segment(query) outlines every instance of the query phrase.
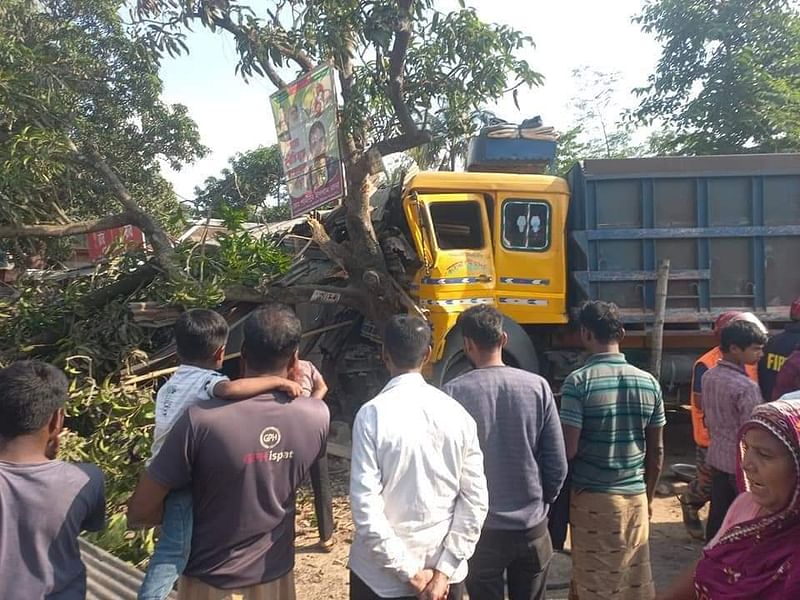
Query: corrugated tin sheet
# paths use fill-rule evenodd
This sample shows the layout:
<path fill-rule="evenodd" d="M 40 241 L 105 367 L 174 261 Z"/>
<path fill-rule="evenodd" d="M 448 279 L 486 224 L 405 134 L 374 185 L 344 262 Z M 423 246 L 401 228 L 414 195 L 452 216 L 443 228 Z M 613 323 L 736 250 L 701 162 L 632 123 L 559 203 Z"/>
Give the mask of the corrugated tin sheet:
<path fill-rule="evenodd" d="M 83 539 L 79 537 L 79 543 L 83 560 L 87 571 L 87 600 L 136 600 L 137 596 L 144 574 L 136 568 Z M 178 594 L 172 593 L 170 599 L 176 599 Z"/>

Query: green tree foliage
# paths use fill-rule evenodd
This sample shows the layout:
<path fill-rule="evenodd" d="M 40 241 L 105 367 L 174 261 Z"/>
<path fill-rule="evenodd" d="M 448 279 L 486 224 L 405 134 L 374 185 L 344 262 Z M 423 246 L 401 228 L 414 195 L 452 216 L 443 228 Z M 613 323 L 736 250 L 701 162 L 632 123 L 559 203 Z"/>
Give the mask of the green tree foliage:
<path fill-rule="evenodd" d="M 89 149 L 96 150 L 124 184 L 140 207 L 166 224 L 175 223 L 180 211 L 171 186 L 160 173 L 160 159 L 175 168 L 204 154 L 196 127 L 182 105 L 165 105 L 160 99 L 162 85 L 158 75 L 158 57 L 147 46 L 131 39 L 119 15 L 123 0 L 6 0 L 0 4 L 0 225 L 18 226 L 44 222 L 63 223 L 121 212 L 115 195 L 97 170 L 84 159 Z"/>
<path fill-rule="evenodd" d="M 623 122 L 623 109 L 618 102 L 619 73 L 592 70 L 584 67 L 573 71 L 573 78 L 579 90 L 571 102 L 576 116 L 577 132 L 576 138 L 581 144 L 582 158 L 630 158 L 641 154 L 641 149 L 633 141 L 633 129 L 631 125 Z"/>
<path fill-rule="evenodd" d="M 644 147 L 634 142 L 634 126 L 623 121 L 623 109 L 618 102 L 618 90 L 619 74 L 615 72 L 606 72 L 591 70 L 584 67 L 573 71 L 572 75 L 576 88 L 576 92 L 570 103 L 572 109 L 574 126 L 561 133 L 553 173 L 563 176 L 578 162 L 586 159 L 615 158 L 633 158 L 644 154 Z"/>
<path fill-rule="evenodd" d="M 146 257 L 138 253 L 120 253 L 120 247 L 91 273 L 66 280 L 53 272 L 41 277 L 26 277 L 14 283 L 21 296 L 16 300 L 0 302 L 0 366 L 25 357 L 43 359 L 65 370 L 71 381 L 66 424 L 69 430 L 61 450 L 62 459 L 88 461 L 96 464 L 104 471 L 110 520 L 108 528 L 93 538 L 116 556 L 141 564 L 152 552 L 153 532 L 127 533 L 123 505 L 133 489 L 150 451 L 154 421 L 153 399 L 159 379 L 146 379 L 133 385 L 126 382 L 132 369 L 145 363 L 153 352 L 162 350 L 171 342 L 169 329 L 151 329 L 136 321 L 128 304 L 147 301 L 186 307 L 216 306 L 224 299 L 223 289 L 236 284 L 251 286 L 263 284 L 286 270 L 291 259 L 266 238 L 255 239 L 241 228 L 242 216 L 231 210 L 227 216 L 228 234 L 219 238 L 217 248 L 186 243 L 176 250 L 191 277 L 177 285 L 160 274 L 144 279 L 128 293 L 97 298 L 111 287 L 139 276 Z"/>
<path fill-rule="evenodd" d="M 247 220 L 268 222 L 290 218 L 283 182 L 283 169 L 279 147 L 273 145 L 237 154 L 229 159 L 229 167 L 222 170 L 220 177 L 209 177 L 202 188 L 195 188 L 194 204 L 198 217 L 223 218 L 224 209 L 244 210 Z M 283 204 L 278 204 L 283 194 Z"/>
<path fill-rule="evenodd" d="M 492 112 L 485 109 L 480 109 L 472 112 L 469 116 L 468 125 L 461 128 L 462 134 L 458 136 L 453 136 L 445 120 L 440 116 L 435 117 L 429 121 L 427 127 L 431 134 L 431 141 L 418 147 L 409 150 L 405 154 L 414 161 L 421 170 L 433 170 L 454 171 L 465 163 L 468 151 L 470 138 L 482 128 L 503 121 Z"/>
<path fill-rule="evenodd" d="M 800 14 L 797 3 L 790 0 L 700 0 L 648 0 L 637 20 L 646 32 L 653 34 L 664 45 L 656 71 L 649 79 L 648 85 L 636 91 L 643 97 L 634 117 L 645 123 L 660 122 L 675 130 L 674 134 L 660 139 L 658 143 L 669 142 L 667 149 L 679 153 L 694 154 L 791 151 L 800 149 Z"/>
<path fill-rule="evenodd" d="M 221 3 L 211 0 L 179 4 L 162 0 L 138 0 L 143 35 L 154 47 L 179 52 L 186 24 L 195 19 L 214 30 L 221 29 L 233 34 L 241 58 L 236 70 L 246 78 L 268 76 L 279 87 L 286 83 L 281 75 L 294 68 L 305 71 L 327 60 L 340 70 L 343 86 L 345 131 L 357 136 L 359 145 L 406 134 L 407 118 L 423 129 L 433 117 L 441 118 L 454 138 L 474 129 L 472 113 L 488 100 L 499 98 L 513 86 L 541 84 L 542 78 L 523 60 L 516 58 L 515 52 L 531 44 L 531 39 L 510 27 L 483 23 L 472 8 L 445 13 L 435 9 L 433 0 L 363 0 L 281 1 L 268 3 L 268 18 L 262 18 L 253 3 L 236 1 Z"/>
<path fill-rule="evenodd" d="M 590 149 L 586 143 L 581 141 L 584 132 L 580 126 L 575 126 L 561 133 L 558 143 L 555 160 L 552 167 L 552 174 L 564 177 L 575 164 L 587 158 L 592 158 Z"/>
<path fill-rule="evenodd" d="M 539 84 L 542 77 L 515 53 L 531 43 L 530 39 L 510 27 L 481 22 L 474 10 L 464 8 L 446 13 L 435 9 L 433 0 L 279 0 L 261 4 L 236 1 L 199 0 L 192 2 L 175 2 L 168 0 L 138 0 L 141 34 L 156 50 L 179 51 L 186 28 L 196 20 L 213 30 L 223 30 L 234 37 L 240 59 L 237 69 L 244 77 L 265 76 L 277 87 L 284 87 L 286 82 L 326 61 L 337 69 L 342 102 L 340 136 L 348 190 L 345 200 L 347 244 L 333 241 L 320 223 L 312 224 L 314 239 L 331 259 L 346 267 L 350 287 L 366 288 L 364 313 L 377 321 L 404 309 L 404 299 L 392 282 L 376 235 L 369 218 L 368 194 L 370 175 L 380 158 L 428 143 L 433 138 L 428 126 L 435 120 L 442 122 L 451 139 L 461 139 L 474 129 L 471 113 L 517 86 Z"/>
<path fill-rule="evenodd" d="M 63 230 L 85 220 L 122 212 L 156 223 L 179 225 L 181 211 L 172 189 L 160 173 L 159 163 L 164 160 L 174 168 L 203 154 L 196 128 L 181 105 L 166 106 L 160 99 L 162 87 L 158 74 L 159 53 L 131 37 L 120 17 L 121 0 L 6 0 L 0 4 L 0 236 L 10 240 L 17 255 L 43 250 L 43 242 L 25 242 L 12 229 L 28 231 L 42 222 Z M 72 383 L 63 458 L 96 462 L 106 474 L 111 526 L 96 538 L 104 547 L 127 559 L 140 563 L 152 550 L 152 533 L 126 533 L 122 504 L 129 495 L 150 450 L 155 379 L 128 385 L 128 372 L 170 342 L 169 330 L 146 328 L 135 319 L 128 303 L 140 300 L 187 307 L 219 305 L 228 286 L 264 284 L 287 267 L 289 259 L 267 240 L 256 240 L 244 233 L 233 218 L 230 233 L 213 249 L 187 243 L 172 251 L 182 277 L 175 279 L 151 256 L 114 252 L 92 273 L 67 279 L 53 272 L 37 278 L 27 276 L 13 283 L 21 295 L 0 304 L 0 365 L 24 358 L 40 358 L 66 370 Z"/>

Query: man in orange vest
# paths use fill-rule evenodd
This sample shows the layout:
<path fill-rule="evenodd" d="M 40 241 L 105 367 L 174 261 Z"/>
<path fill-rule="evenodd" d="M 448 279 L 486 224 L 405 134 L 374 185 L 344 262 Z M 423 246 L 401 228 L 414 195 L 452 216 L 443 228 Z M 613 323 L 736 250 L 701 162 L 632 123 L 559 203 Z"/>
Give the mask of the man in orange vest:
<path fill-rule="evenodd" d="M 716 366 L 723 355 L 719 343 L 722 330 L 735 320 L 747 320 L 756 323 L 766 332 L 764 325 L 752 313 L 729 311 L 718 316 L 713 327 L 717 344 L 694 363 L 691 385 L 691 412 L 693 435 L 696 446 L 696 475 L 685 492 L 679 496 L 684 524 L 691 537 L 702 540 L 706 539 L 704 528 L 697 512 L 710 500 L 711 488 L 711 472 L 706 462 L 706 455 L 710 440 L 708 430 L 705 425 L 703 412 L 699 407 L 699 401 L 702 388 L 701 381 L 705 372 Z M 758 372 L 757 365 L 746 365 L 746 372 L 753 381 L 758 382 Z"/>

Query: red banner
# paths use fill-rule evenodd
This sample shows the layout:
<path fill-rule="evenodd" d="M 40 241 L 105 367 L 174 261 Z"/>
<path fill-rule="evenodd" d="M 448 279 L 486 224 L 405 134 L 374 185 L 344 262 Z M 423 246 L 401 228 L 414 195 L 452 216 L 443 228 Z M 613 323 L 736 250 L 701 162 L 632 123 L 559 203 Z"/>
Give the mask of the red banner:
<path fill-rule="evenodd" d="M 124 246 L 134 248 L 144 246 L 144 237 L 142 231 L 137 227 L 130 225 L 89 233 L 87 237 L 88 252 L 90 260 L 95 260 L 104 256 L 108 249 L 120 238 L 124 240 Z"/>

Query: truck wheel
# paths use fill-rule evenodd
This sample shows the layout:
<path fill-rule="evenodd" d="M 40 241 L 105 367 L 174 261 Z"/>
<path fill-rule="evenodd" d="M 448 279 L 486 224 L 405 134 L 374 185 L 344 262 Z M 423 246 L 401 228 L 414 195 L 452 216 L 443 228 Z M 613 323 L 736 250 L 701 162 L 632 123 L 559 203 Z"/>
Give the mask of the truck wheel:
<path fill-rule="evenodd" d="M 529 336 L 520 325 L 508 317 L 504 317 L 504 327 L 509 339 L 503 353 L 503 360 L 508 365 L 538 374 L 540 370 L 540 364 L 536 350 Z M 463 338 L 460 327 L 456 326 L 448 333 L 442 359 L 434 365 L 432 376 L 432 384 L 440 387 L 452 379 L 472 369 L 463 351 Z"/>

